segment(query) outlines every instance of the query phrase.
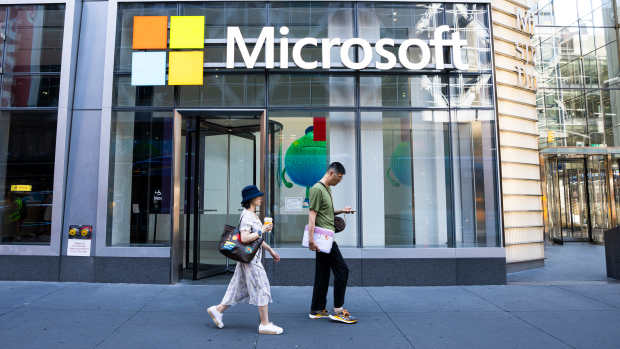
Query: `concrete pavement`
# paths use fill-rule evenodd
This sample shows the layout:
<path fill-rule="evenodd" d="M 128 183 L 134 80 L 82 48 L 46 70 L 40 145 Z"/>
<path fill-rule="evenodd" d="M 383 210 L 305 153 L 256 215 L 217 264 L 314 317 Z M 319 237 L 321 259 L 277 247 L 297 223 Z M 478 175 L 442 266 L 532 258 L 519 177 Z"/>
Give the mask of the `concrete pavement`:
<path fill-rule="evenodd" d="M 286 329 L 283 336 L 261 336 L 257 334 L 258 315 L 254 307 L 246 305 L 234 306 L 224 317 L 225 329 L 215 329 L 204 307 L 218 302 L 226 289 L 224 285 L 161 285 L 0 282 L 0 348 L 16 348 L 305 348 L 583 348 L 620 348 L 620 283 L 598 281 L 527 285 L 428 287 L 357 287 L 348 289 L 346 306 L 361 320 L 357 325 L 336 324 L 325 320 L 309 320 L 306 314 L 312 291 L 310 287 L 272 287 L 271 319 Z"/>

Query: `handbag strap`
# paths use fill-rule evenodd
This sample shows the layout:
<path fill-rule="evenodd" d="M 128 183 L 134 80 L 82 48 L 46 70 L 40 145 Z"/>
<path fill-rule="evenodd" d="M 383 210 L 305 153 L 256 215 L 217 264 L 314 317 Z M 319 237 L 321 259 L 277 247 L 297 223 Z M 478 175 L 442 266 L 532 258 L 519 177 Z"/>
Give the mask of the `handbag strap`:
<path fill-rule="evenodd" d="M 238 224 L 237 228 L 239 231 L 239 233 L 241 233 L 240 230 L 240 225 L 244 216 L 245 210 L 244 211 L 241 215 L 239 220 L 239 224 Z M 250 233 L 252 233 L 253 232 L 253 228 L 251 224 L 250 225 Z"/>
<path fill-rule="evenodd" d="M 332 198 L 331 192 L 327 187 L 327 186 L 320 181 L 317 183 L 320 183 L 327 191 L 330 197 L 331 202 L 332 204 L 332 208 L 334 211 L 335 214 L 335 209 L 333 201 L 333 196 Z M 334 221 L 336 217 L 336 216 L 334 213 Z M 346 221 L 346 220 L 345 218 L 341 218 Z"/>
<path fill-rule="evenodd" d="M 332 209 L 334 209 L 333 198 L 331 194 L 331 192 L 327 187 L 326 185 L 319 181 L 318 183 L 319 183 L 325 188 L 328 193 L 330 197 L 330 200 L 332 205 Z"/>

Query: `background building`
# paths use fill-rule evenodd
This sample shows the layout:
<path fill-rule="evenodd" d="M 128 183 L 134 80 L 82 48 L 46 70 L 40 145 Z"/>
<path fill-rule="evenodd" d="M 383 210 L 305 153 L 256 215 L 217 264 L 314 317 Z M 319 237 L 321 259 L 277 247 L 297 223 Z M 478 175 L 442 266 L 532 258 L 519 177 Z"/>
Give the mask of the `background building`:
<path fill-rule="evenodd" d="M 535 42 L 537 54 L 538 87 L 537 100 L 542 168 L 544 186 L 546 238 L 555 242 L 576 241 L 590 241 L 599 243 L 603 242 L 603 231 L 618 224 L 618 211 L 620 207 L 620 170 L 618 161 L 620 153 L 619 113 L 620 109 L 620 79 L 618 41 L 618 2 L 610 0 L 556 0 L 552 1 L 538 1 L 533 8 L 536 14 L 537 24 Z"/>

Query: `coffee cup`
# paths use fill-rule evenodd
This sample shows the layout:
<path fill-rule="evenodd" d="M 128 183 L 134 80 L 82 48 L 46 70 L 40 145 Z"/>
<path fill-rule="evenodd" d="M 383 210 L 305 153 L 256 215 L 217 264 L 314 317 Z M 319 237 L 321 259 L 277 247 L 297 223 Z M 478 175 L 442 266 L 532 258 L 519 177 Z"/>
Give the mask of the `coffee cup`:
<path fill-rule="evenodd" d="M 265 217 L 264 221 L 265 225 L 272 225 L 273 223 L 273 218 L 271 217 Z"/>

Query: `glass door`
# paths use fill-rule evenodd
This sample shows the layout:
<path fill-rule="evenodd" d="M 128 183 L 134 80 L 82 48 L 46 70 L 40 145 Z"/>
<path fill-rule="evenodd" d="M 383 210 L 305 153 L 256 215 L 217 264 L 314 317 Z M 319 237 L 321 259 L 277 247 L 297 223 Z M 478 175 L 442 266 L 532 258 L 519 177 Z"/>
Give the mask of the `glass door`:
<path fill-rule="evenodd" d="M 234 262 L 227 259 L 216 249 L 225 225 L 238 225 L 241 210 L 241 190 L 244 186 L 252 184 L 261 186 L 261 162 L 262 140 L 261 133 L 264 114 L 233 115 L 223 112 L 218 113 L 191 111 L 183 113 L 183 130 L 180 144 L 183 161 L 179 177 L 179 184 L 181 191 L 180 233 L 182 237 L 183 277 L 195 280 L 223 274 L 233 270 Z"/>
<path fill-rule="evenodd" d="M 588 192 L 591 228 L 591 240 L 602 244 L 604 231 L 611 227 L 610 220 L 610 200 L 608 187 L 607 162 L 607 156 L 603 155 L 588 156 L 587 164 L 588 166 Z"/>
<path fill-rule="evenodd" d="M 571 241 L 589 241 L 589 211 L 585 159 L 558 159 L 558 176 L 560 209 L 562 237 L 562 242 Z"/>

